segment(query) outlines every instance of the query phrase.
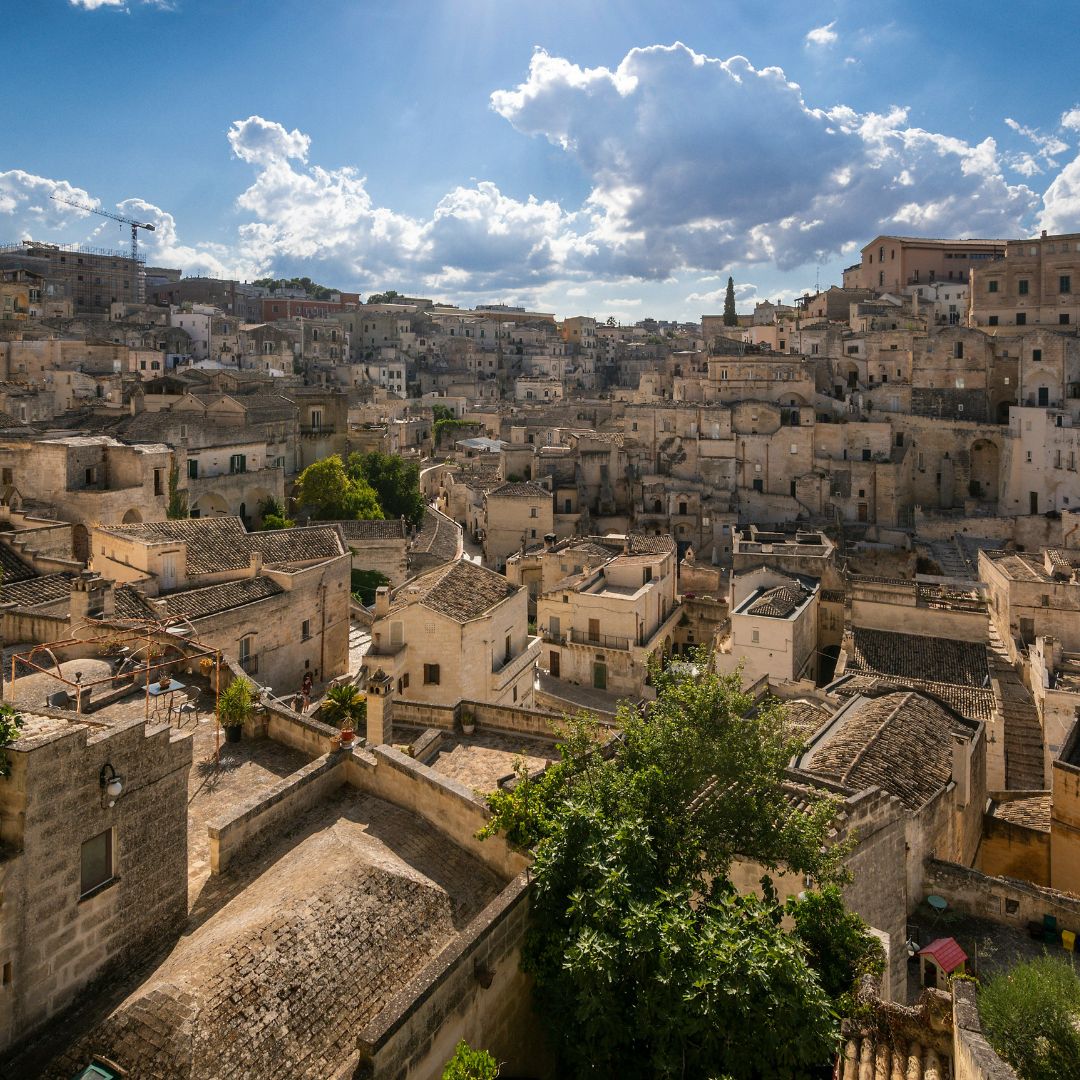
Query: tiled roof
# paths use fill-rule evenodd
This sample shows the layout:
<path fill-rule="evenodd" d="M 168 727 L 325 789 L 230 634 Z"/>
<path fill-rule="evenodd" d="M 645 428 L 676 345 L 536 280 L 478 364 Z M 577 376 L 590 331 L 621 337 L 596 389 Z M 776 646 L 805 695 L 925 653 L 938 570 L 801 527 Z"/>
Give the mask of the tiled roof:
<path fill-rule="evenodd" d="M 266 564 L 310 562 L 334 558 L 347 550 L 335 525 L 324 525 L 251 533 L 246 532 L 240 517 L 216 517 L 109 526 L 105 532 L 121 536 L 138 538 L 150 543 L 185 542 L 187 546 L 187 572 L 191 574 L 214 573 L 237 569 L 249 565 L 252 553 L 259 552 Z"/>
<path fill-rule="evenodd" d="M 658 535 L 645 533 L 629 533 L 628 538 L 628 554 L 634 555 L 649 554 L 661 554 L 673 551 L 675 547 L 675 541 L 669 534 Z"/>
<path fill-rule="evenodd" d="M 257 577 L 221 583 L 202 588 L 173 593 L 164 597 L 166 615 L 171 616 L 181 616 L 193 619 L 202 618 L 281 594 L 284 590 L 266 576 Z"/>
<path fill-rule="evenodd" d="M 745 608 L 745 614 L 757 616 L 786 619 L 796 612 L 812 595 L 811 591 L 798 583 L 778 586 L 765 590 Z"/>
<path fill-rule="evenodd" d="M 820 703 L 801 699 L 783 703 L 785 724 L 792 735 L 804 740 L 808 739 L 832 716 L 832 710 Z"/>
<path fill-rule="evenodd" d="M 979 688 L 989 687 L 989 670 L 985 645 L 977 643 L 855 627 L 852 634 L 854 648 L 847 664 L 850 670 L 888 675 L 901 678 L 925 680 Z"/>
<path fill-rule="evenodd" d="M 456 559 L 460 553 L 461 535 L 461 528 L 456 522 L 439 512 L 428 508 L 425 512 L 420 528 L 409 549 L 410 556 L 419 556 L 424 555 L 449 561 Z"/>
<path fill-rule="evenodd" d="M 1050 832 L 1051 812 L 1051 794 L 1047 792 L 1027 795 L 1019 798 L 1002 801 L 992 800 L 989 812 L 990 816 L 1010 823 L 1045 832 Z"/>
<path fill-rule="evenodd" d="M 18 533 L 5 533 L 0 543 L 0 581 L 4 586 L 34 577 L 36 572 L 13 551 L 4 540 L 14 538 Z"/>
<path fill-rule="evenodd" d="M 121 585 L 114 590 L 114 613 L 116 618 L 123 620 L 159 619 L 162 614 L 152 604 L 138 589 L 131 586 Z"/>
<path fill-rule="evenodd" d="M 408 538 L 408 529 L 404 519 L 382 519 L 378 520 L 357 520 L 336 522 L 347 541 L 378 540 L 382 541 L 389 540 L 403 540 Z"/>
<path fill-rule="evenodd" d="M 994 695 L 992 690 L 926 680 L 874 674 L 846 674 L 828 687 L 828 692 L 845 699 L 857 696 L 868 691 L 880 691 L 892 687 L 916 690 L 943 701 L 962 716 L 971 720 L 986 721 L 991 718 L 994 708 Z"/>
<path fill-rule="evenodd" d="M 920 809 L 949 781 L 952 775 L 952 734 L 958 733 L 970 738 L 975 728 L 933 700 L 914 692 L 896 691 L 876 698 L 858 697 L 837 713 L 829 727 L 820 733 L 799 760 L 799 766 L 819 776 L 862 790 L 875 786 L 897 797 L 910 812 Z"/>
<path fill-rule="evenodd" d="M 11 603 L 24 607 L 33 607 L 57 602 L 70 596 L 73 575 L 68 573 L 58 573 L 49 575 L 38 576 L 11 583 L 5 581 L 0 588 L 0 603 L 6 604 Z"/>
<path fill-rule="evenodd" d="M 537 484 L 526 482 L 507 482 L 487 492 L 488 497 L 511 498 L 550 498 L 551 494 L 547 489 Z"/>
<path fill-rule="evenodd" d="M 518 592 L 519 587 L 512 584 L 503 576 L 465 559 L 460 559 L 445 566 L 437 568 L 407 582 L 394 593 L 392 608 L 399 609 L 410 603 L 419 603 L 460 623 L 480 617 L 502 601 Z"/>

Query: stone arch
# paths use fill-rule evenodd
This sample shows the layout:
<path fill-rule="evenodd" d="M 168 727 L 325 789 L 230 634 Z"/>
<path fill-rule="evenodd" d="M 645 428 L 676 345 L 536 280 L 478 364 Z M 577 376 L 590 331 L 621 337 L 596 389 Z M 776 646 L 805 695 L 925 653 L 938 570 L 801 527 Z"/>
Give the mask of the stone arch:
<path fill-rule="evenodd" d="M 996 501 L 999 493 L 1000 450 L 993 440 L 981 438 L 972 443 L 970 454 L 970 496 L 986 501 Z"/>
<path fill-rule="evenodd" d="M 124 513 L 122 520 L 122 524 L 141 523 L 143 519 L 140 511 L 136 508 L 130 508 Z"/>
<path fill-rule="evenodd" d="M 206 492 L 201 494 L 191 507 L 190 511 L 192 517 L 202 517 L 229 516 L 231 512 L 226 500 L 219 494 L 215 492 Z"/>

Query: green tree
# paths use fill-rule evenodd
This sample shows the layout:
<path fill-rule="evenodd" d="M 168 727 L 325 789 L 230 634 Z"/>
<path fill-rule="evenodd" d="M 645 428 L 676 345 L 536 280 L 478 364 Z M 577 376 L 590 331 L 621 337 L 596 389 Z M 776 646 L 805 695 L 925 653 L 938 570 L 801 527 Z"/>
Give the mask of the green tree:
<path fill-rule="evenodd" d="M 499 1074 L 499 1066 L 488 1051 L 473 1049 L 466 1041 L 460 1040 L 457 1045 L 453 1056 L 447 1064 L 442 1075 L 442 1080 L 496 1080 Z"/>
<path fill-rule="evenodd" d="M 384 454 L 375 451 L 364 454 L 351 453 L 345 470 L 351 479 L 369 484 L 375 492 L 384 515 L 388 518 L 405 518 L 411 526 L 419 525 L 425 512 L 425 504 L 420 489 L 420 466 L 418 461 L 407 461 L 400 456 Z"/>
<path fill-rule="evenodd" d="M 726 288 L 723 315 L 723 324 L 726 326 L 738 326 L 738 318 L 736 310 L 733 278 L 729 276 Z"/>
<path fill-rule="evenodd" d="M 391 289 L 381 293 L 376 293 L 370 294 L 366 301 L 366 304 L 371 304 L 394 303 L 404 299 L 402 295 L 396 290 Z"/>
<path fill-rule="evenodd" d="M 351 574 L 350 591 L 354 598 L 363 605 L 368 606 L 374 603 L 377 588 L 390 585 L 390 579 L 377 570 L 363 569 L 352 569 Z"/>
<path fill-rule="evenodd" d="M 987 1036 L 994 1049 L 1015 1069 L 1022 1080 L 1056 1080 L 1080 1075 L 1080 981 L 1069 960 L 1058 956 L 1045 956 L 1016 966 L 988 980 L 979 992 L 979 1012 Z"/>
<path fill-rule="evenodd" d="M 380 520 L 384 515 L 375 492 L 365 480 L 349 476 L 340 456 L 335 454 L 310 464 L 299 476 L 296 483 L 296 503 L 312 517 L 319 520 Z"/>
<path fill-rule="evenodd" d="M 827 799 L 797 810 L 784 792 L 786 766 L 799 744 L 790 736 L 778 704 L 754 705 L 740 689 L 738 677 L 713 674 L 710 655 L 701 649 L 687 665 L 653 673 L 658 696 L 646 715 L 625 706 L 619 713 L 622 742 L 612 756 L 597 752 L 594 729 L 582 719 L 569 723 L 558 761 L 533 783 L 523 774 L 513 791 L 492 794 L 490 831 L 503 828 L 511 840 L 535 848 L 534 884 L 522 964 L 533 977 L 539 1014 L 548 1018 L 565 1076 L 722 1076 L 738 1080 L 768 1076 L 800 1076 L 828 1058 L 838 1032 L 837 1013 L 805 942 L 780 926 L 784 913 L 766 877 L 764 898 L 738 896 L 727 878 L 731 862 L 743 855 L 769 869 L 786 868 L 829 884 L 842 879 L 845 850 L 827 842 L 837 807 Z"/>
<path fill-rule="evenodd" d="M 295 526 L 295 521 L 287 517 L 285 507 L 282 501 L 272 496 L 269 496 L 258 504 L 258 513 L 260 518 L 262 530 L 271 530 L 289 528 Z"/>

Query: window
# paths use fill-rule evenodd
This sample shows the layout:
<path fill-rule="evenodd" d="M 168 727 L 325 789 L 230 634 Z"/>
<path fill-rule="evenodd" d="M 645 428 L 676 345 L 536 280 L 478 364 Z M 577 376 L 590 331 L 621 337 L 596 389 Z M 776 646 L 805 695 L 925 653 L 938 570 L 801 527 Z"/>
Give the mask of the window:
<path fill-rule="evenodd" d="M 957 341 L 954 346 L 954 357 L 958 359 L 964 359 L 964 346 L 962 341 Z"/>
<path fill-rule="evenodd" d="M 1026 279 L 1020 279 L 1018 282 L 1018 295 L 1028 295 L 1029 291 L 1029 281 Z"/>
<path fill-rule="evenodd" d="M 1022 326 L 1026 325 L 1026 313 L 1022 312 L 1018 312 L 1016 316 L 1016 326 Z"/>
<path fill-rule="evenodd" d="M 306 641 L 311 637 L 310 628 L 310 620 L 305 620 L 302 622 L 301 633 L 301 640 Z"/>
<path fill-rule="evenodd" d="M 1059 278 L 1059 292 L 1065 294 L 1071 293 L 1071 275 L 1061 275 Z"/>
<path fill-rule="evenodd" d="M 535 507 L 530 508 L 530 518 L 538 518 L 538 509 Z"/>
<path fill-rule="evenodd" d="M 759 643 L 760 639 L 759 630 L 753 628 L 751 638 L 753 643 Z"/>
<path fill-rule="evenodd" d="M 511 634 L 506 634 L 504 642 L 504 663 L 509 662 L 512 656 L 512 645 Z"/>
<path fill-rule="evenodd" d="M 988 326 L 997 326 L 999 323 L 999 319 L 997 315 L 992 315 L 988 317 Z"/>
<path fill-rule="evenodd" d="M 163 494 L 163 469 L 158 468 L 153 470 L 154 494 L 155 496 L 159 496 Z"/>
<path fill-rule="evenodd" d="M 199 472 L 199 464 L 198 459 L 192 458 L 188 458 L 188 479 L 197 479 Z"/>
<path fill-rule="evenodd" d="M 1070 315 L 1067 313 L 1060 313 L 1059 316 L 1059 325 L 1069 325 L 1070 321 Z"/>
<path fill-rule="evenodd" d="M 108 829 L 82 844 L 81 855 L 80 899 L 84 899 L 100 889 L 114 878 L 113 851 L 113 829 Z"/>
<path fill-rule="evenodd" d="M 996 280 L 990 280 L 988 283 L 988 293 L 998 293 L 999 282 Z"/>
<path fill-rule="evenodd" d="M 246 455 L 242 454 L 235 454 L 230 456 L 230 474 L 246 473 Z"/>
<path fill-rule="evenodd" d="M 1041 362 L 1042 356 L 1042 349 L 1032 349 L 1032 362 L 1037 363 Z"/>
<path fill-rule="evenodd" d="M 436 664 L 424 664 L 424 685 L 440 685 L 440 665 Z"/>

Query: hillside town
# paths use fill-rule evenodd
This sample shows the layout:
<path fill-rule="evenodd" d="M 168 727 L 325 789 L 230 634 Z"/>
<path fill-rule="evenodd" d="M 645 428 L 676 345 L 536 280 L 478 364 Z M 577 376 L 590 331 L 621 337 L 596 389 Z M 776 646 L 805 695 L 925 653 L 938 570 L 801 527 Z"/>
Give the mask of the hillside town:
<path fill-rule="evenodd" d="M 567 717 L 588 715 L 596 759 L 616 754 L 630 717 L 662 716 L 681 685 L 717 678 L 750 725 L 781 715 L 791 752 L 781 764 L 784 814 L 828 805 L 827 836 L 843 867 L 842 898 L 879 944 L 885 961 L 862 1010 L 845 1019 L 835 1076 L 995 1080 L 1014 1075 L 985 1038 L 969 981 L 1050 949 L 1072 959 L 1080 902 L 1080 233 L 994 239 L 874 235 L 839 281 L 791 301 L 702 313 L 698 322 L 604 318 L 386 293 L 363 295 L 306 279 L 242 281 L 193 276 L 122 253 L 27 240 L 0 249 L 0 598 L 6 775 L 0 782 L 0 1077 L 438 1077 L 462 1040 L 491 1052 L 509 1077 L 565 1075 L 521 964 L 533 882 L 530 845 L 497 825 L 499 806 L 561 764 Z M 751 894 L 770 870 L 780 902 L 800 897 L 818 875 L 744 849 L 731 853 L 730 881 Z M 721 775 L 685 808 L 705 820 L 740 793 Z"/>

